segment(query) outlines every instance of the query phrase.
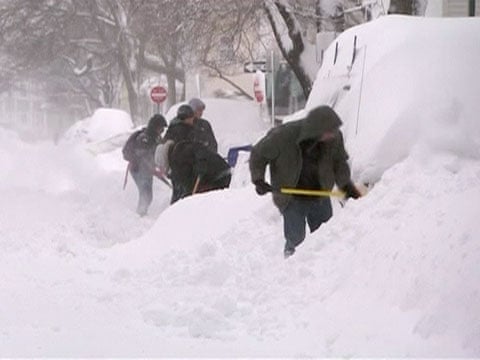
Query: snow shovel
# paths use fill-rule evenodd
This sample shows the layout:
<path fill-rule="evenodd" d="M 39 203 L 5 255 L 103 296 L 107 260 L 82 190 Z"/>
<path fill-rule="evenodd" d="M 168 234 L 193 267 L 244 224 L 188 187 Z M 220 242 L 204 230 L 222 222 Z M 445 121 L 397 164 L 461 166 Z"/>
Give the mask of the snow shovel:
<path fill-rule="evenodd" d="M 294 188 L 281 188 L 279 192 L 284 194 L 299 195 L 315 196 L 326 197 L 332 197 L 343 198 L 345 197 L 345 193 L 341 191 L 336 191 L 314 190 L 300 189 Z"/>
<path fill-rule="evenodd" d="M 162 175 L 159 175 L 155 174 L 156 177 L 170 188 L 172 188 L 172 186 L 170 182 Z"/>
<path fill-rule="evenodd" d="M 192 192 L 192 195 L 196 193 L 198 190 L 198 189 L 200 182 L 200 176 L 197 176 Z"/>
<path fill-rule="evenodd" d="M 128 179 L 128 175 L 130 168 L 130 162 L 128 162 L 127 167 L 125 173 L 124 181 L 123 186 L 123 190 L 125 190 L 127 183 Z"/>
<path fill-rule="evenodd" d="M 170 188 L 172 188 L 172 186 L 171 184 L 160 169 L 156 167 L 154 167 L 152 171 L 152 174 L 161 181 L 165 184 Z"/>

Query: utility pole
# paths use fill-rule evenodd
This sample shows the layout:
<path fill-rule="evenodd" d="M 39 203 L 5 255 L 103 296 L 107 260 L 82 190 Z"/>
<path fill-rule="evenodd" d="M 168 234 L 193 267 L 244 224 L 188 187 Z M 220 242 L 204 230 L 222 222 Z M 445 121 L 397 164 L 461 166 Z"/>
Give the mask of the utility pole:
<path fill-rule="evenodd" d="M 469 0 L 469 16 L 470 16 L 474 17 L 476 12 L 475 8 L 476 4 L 475 5 L 476 1 L 477 0 Z"/>
<path fill-rule="evenodd" d="M 322 11 L 321 4 L 322 0 L 317 0 L 315 6 L 316 24 L 316 32 L 319 33 L 321 32 L 322 28 L 321 20 L 322 18 Z"/>

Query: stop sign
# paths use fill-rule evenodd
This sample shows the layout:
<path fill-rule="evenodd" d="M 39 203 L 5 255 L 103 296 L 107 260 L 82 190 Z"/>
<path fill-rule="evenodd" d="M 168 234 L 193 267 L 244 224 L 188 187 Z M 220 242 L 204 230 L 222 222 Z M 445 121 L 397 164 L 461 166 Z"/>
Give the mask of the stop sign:
<path fill-rule="evenodd" d="M 162 103 L 166 99 L 167 95 L 167 91 L 164 87 L 160 86 L 156 86 L 152 88 L 150 92 L 150 96 L 152 101 L 158 104 Z"/>
<path fill-rule="evenodd" d="M 259 77 L 255 77 L 254 82 L 254 94 L 255 98 L 258 103 L 262 103 L 264 99 L 264 94 L 262 90 L 262 88 L 260 84 L 260 80 Z"/>

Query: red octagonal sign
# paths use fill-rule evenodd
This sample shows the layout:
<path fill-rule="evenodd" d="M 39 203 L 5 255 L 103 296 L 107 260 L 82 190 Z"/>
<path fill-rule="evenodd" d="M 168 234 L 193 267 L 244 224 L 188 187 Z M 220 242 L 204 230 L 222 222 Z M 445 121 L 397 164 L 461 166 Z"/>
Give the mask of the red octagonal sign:
<path fill-rule="evenodd" d="M 260 85 L 260 81 L 258 77 L 255 77 L 254 82 L 254 94 L 255 98 L 258 103 L 262 103 L 264 99 L 264 95 Z"/>
<path fill-rule="evenodd" d="M 167 95 L 167 91 L 164 87 L 160 86 L 156 86 L 151 89 L 150 94 L 151 100 L 156 103 L 161 103 L 166 100 Z"/>

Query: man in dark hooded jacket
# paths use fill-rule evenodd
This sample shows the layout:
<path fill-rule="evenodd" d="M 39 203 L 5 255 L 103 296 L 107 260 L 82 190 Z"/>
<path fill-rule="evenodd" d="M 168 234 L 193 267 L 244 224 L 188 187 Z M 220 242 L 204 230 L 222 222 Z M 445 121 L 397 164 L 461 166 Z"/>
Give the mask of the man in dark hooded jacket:
<path fill-rule="evenodd" d="M 280 189 L 289 188 L 331 191 L 335 184 L 345 192 L 346 197 L 357 198 L 361 195 L 351 181 L 350 169 L 347 162 L 348 156 L 344 147 L 343 137 L 339 129 L 342 123 L 338 116 L 333 109 L 327 106 L 320 106 L 310 111 L 306 118 L 281 125 L 273 129 L 252 148 L 249 164 L 252 182 L 256 185 L 257 194 L 262 195 L 273 191 L 273 200 L 283 216 L 284 224 L 284 234 L 286 241 L 284 252 L 285 257 L 289 257 L 294 253 L 297 246 L 302 243 L 305 237 L 305 223 L 307 222 L 311 232 L 315 231 L 321 224 L 329 220 L 332 215 L 332 205 L 329 197 L 318 197 L 302 195 L 290 195 L 281 193 Z M 265 171 L 269 164 L 271 185 L 265 182 Z"/>
<path fill-rule="evenodd" d="M 149 121 L 147 127 L 133 133 L 127 141 L 123 149 L 124 160 L 129 161 L 129 170 L 134 181 L 138 189 L 139 195 L 137 209 L 137 213 L 141 216 L 146 215 L 153 198 L 153 177 L 155 170 L 154 154 L 157 146 L 162 140 L 161 135 L 167 125 L 165 118 L 159 114 L 155 114 Z"/>

